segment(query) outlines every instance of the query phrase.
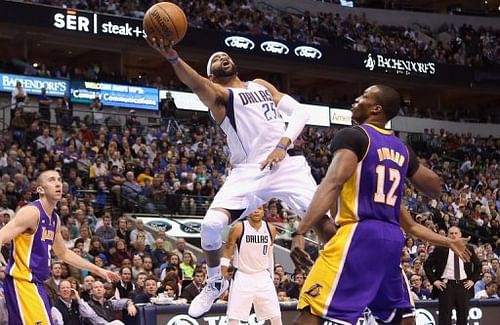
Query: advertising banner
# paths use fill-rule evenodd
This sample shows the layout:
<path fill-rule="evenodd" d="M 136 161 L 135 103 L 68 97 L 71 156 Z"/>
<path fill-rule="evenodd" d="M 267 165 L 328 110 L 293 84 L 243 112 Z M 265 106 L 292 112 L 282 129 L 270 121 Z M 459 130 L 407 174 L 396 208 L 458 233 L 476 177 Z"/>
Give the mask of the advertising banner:
<path fill-rule="evenodd" d="M 151 324 L 174 325 L 178 324 L 197 325 L 226 325 L 228 320 L 225 315 L 226 305 L 222 304 L 215 304 L 209 313 L 198 319 L 193 319 L 187 315 L 188 305 L 150 305 L 142 306 L 138 309 L 141 314 L 141 325 Z M 486 304 L 471 301 L 471 306 L 468 317 L 468 325 L 486 325 L 497 324 L 500 317 L 500 305 L 499 301 Z M 437 301 L 431 301 L 423 303 L 417 302 L 416 317 L 416 325 L 437 325 L 438 320 L 437 309 Z M 282 319 L 283 324 L 292 324 L 297 315 L 296 303 L 281 303 Z M 242 324 L 255 325 L 268 325 L 270 321 L 258 321 L 255 314 L 252 313 L 247 322 Z M 453 312 L 451 325 L 456 325 L 456 321 L 455 312 Z M 356 325 L 364 325 L 367 323 L 361 318 Z M 324 325 L 330 325 L 328 321 L 324 321 Z"/>
<path fill-rule="evenodd" d="M 440 64 L 428 59 L 415 59 L 372 52 L 363 53 L 333 46 L 329 44 L 309 44 L 273 39 L 265 35 L 258 35 L 231 33 L 218 30 L 209 30 L 194 28 L 190 28 L 180 45 L 200 49 L 205 49 L 209 52 L 220 50 L 232 53 L 246 53 L 256 57 L 278 59 L 280 63 L 284 60 L 290 63 L 297 62 L 356 69 L 360 71 L 395 75 L 406 78 L 414 78 L 453 83 L 469 83 L 474 80 L 474 72 L 471 68 L 463 66 Z M 141 19 L 104 14 L 78 10 L 28 4 L 18 2 L 2 1 L 2 10 L 0 10 L 0 21 L 8 23 L 29 25 L 44 28 L 54 32 L 69 32 L 90 37 L 112 37 L 116 39 L 129 40 L 145 43 Z M 24 15 L 17 15 L 20 11 Z"/>
<path fill-rule="evenodd" d="M 129 108 L 151 110 L 158 110 L 158 89 L 140 86 L 124 85 L 83 81 L 71 81 L 71 101 L 78 103 L 90 103 L 94 98 L 99 97 L 103 105 L 108 106 Z"/>
<path fill-rule="evenodd" d="M 59 97 L 63 97 L 65 93 L 69 93 L 69 81 L 57 79 L 36 77 L 34 76 L 10 74 L 0 73 L 0 92 L 11 92 L 16 87 L 16 83 L 19 81 L 28 94 L 29 95 L 41 95 L 41 88 L 46 88 L 48 96 Z"/>

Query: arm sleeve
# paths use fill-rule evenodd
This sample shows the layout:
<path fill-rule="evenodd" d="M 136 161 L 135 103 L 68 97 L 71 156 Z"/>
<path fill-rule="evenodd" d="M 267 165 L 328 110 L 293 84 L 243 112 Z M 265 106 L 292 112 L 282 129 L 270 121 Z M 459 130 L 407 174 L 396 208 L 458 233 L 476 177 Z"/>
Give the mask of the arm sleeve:
<path fill-rule="evenodd" d="M 90 305 L 82 299 L 81 298 L 78 302 L 79 306 L 79 310 L 81 317 L 87 320 L 91 321 L 92 324 L 100 325 L 104 325 L 108 323 L 107 321 L 97 315 Z"/>
<path fill-rule="evenodd" d="M 407 177 L 410 178 L 415 174 L 419 167 L 419 162 L 417 156 L 413 150 L 412 148 L 407 145 L 407 147 L 409 154 L 409 160 L 407 173 Z"/>
<path fill-rule="evenodd" d="M 290 119 L 286 130 L 283 136 L 289 138 L 292 144 L 297 138 L 299 136 L 310 117 L 309 112 L 297 101 L 288 95 L 284 95 L 278 104 L 277 107 L 280 112 L 283 112 L 290 117 Z"/>
<path fill-rule="evenodd" d="M 118 300 L 110 300 L 111 304 L 112 304 L 115 311 L 119 311 L 126 308 L 128 303 L 131 300 L 127 298 L 122 298 Z"/>
<path fill-rule="evenodd" d="M 59 310 L 55 307 L 52 307 L 51 310 L 51 316 L 52 320 L 55 325 L 64 325 L 64 323 L 62 315 Z"/>
<path fill-rule="evenodd" d="M 358 127 L 354 127 L 350 128 L 346 128 L 339 131 L 334 137 L 331 144 L 331 149 L 332 153 L 340 149 L 348 149 L 352 151 L 356 154 L 358 158 L 358 162 L 362 160 L 368 148 L 368 137 L 365 132 Z"/>

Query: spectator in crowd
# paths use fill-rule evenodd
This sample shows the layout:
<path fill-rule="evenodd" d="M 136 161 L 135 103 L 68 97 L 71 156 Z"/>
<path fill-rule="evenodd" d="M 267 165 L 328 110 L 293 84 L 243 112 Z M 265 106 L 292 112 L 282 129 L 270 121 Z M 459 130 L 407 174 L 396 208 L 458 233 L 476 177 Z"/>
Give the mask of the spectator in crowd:
<path fill-rule="evenodd" d="M 127 309 L 128 315 L 132 316 L 132 317 L 136 315 L 137 311 L 132 301 L 126 297 L 118 300 L 112 299 L 107 299 L 104 297 L 105 291 L 103 283 L 99 281 L 95 281 L 92 286 L 92 293 L 91 298 L 88 302 L 88 304 L 96 314 L 86 319 L 86 321 L 89 321 L 93 324 L 103 325 L 108 324 L 124 324 L 120 322 L 111 323 L 116 319 L 115 315 L 115 311 L 119 311 L 123 309 Z"/>
<path fill-rule="evenodd" d="M 131 299 L 143 291 L 145 283 L 145 281 L 148 277 L 148 275 L 144 272 L 139 272 L 136 277 L 132 277 L 136 279 L 135 284 L 135 291 L 134 289 L 131 293 L 130 291 L 129 297 L 131 297 Z"/>
<path fill-rule="evenodd" d="M 477 281 L 474 285 L 474 294 L 476 294 L 481 291 L 485 290 L 487 284 L 491 282 L 492 282 L 493 278 L 491 273 L 488 270 L 487 272 L 483 272 L 481 279 Z"/>
<path fill-rule="evenodd" d="M 271 203 L 269 206 L 269 210 L 268 214 L 266 218 L 267 222 L 276 223 L 282 224 L 284 220 L 282 214 L 281 216 L 278 212 L 278 208 L 276 203 Z"/>
<path fill-rule="evenodd" d="M 116 230 L 112 225 L 112 218 L 110 213 L 109 212 L 105 212 L 102 218 L 103 220 L 103 225 L 96 229 L 95 234 L 96 236 L 100 238 L 105 250 L 109 250 L 115 242 L 115 240 L 117 236 Z"/>
<path fill-rule="evenodd" d="M 492 281 L 487 284 L 486 283 L 485 289 L 480 291 L 475 294 L 474 298 L 477 299 L 500 299 L 498 295 L 498 284 Z"/>
<path fill-rule="evenodd" d="M 136 253 L 133 257 L 132 262 L 132 274 L 134 279 L 138 279 L 137 278 L 140 273 L 145 273 L 146 275 L 148 274 L 144 272 L 143 262 L 143 258 L 141 255 L 137 254 Z"/>
<path fill-rule="evenodd" d="M 158 269 L 158 273 L 159 273 L 161 264 L 166 260 L 169 254 L 169 253 L 165 248 L 165 240 L 162 238 L 157 238 L 155 241 L 155 248 L 152 252 L 153 261 L 154 267 Z"/>
<path fill-rule="evenodd" d="M 190 283 L 192 281 L 196 265 L 194 261 L 191 253 L 187 251 L 185 251 L 183 255 L 183 257 L 182 261 L 179 266 L 180 270 L 182 271 L 183 287 Z"/>
<path fill-rule="evenodd" d="M 150 232 L 145 229 L 143 221 L 141 219 L 137 219 L 139 220 L 136 220 L 136 227 L 135 229 L 131 231 L 130 236 L 131 244 L 133 245 L 137 239 L 138 235 L 140 234 L 144 235 L 145 241 L 145 245 L 152 247 L 150 246 L 152 246 L 154 242 L 154 238 Z"/>
<path fill-rule="evenodd" d="M 93 276 L 89 275 L 85 277 L 84 280 L 83 284 L 80 289 L 80 296 L 81 296 L 83 300 L 88 301 L 90 300 L 93 284 L 95 282 L 95 278 Z"/>
<path fill-rule="evenodd" d="M 21 82 L 20 81 L 16 81 L 16 85 L 14 89 L 12 90 L 11 95 L 11 117 L 13 117 L 14 113 L 17 108 L 23 108 L 25 103 L 28 101 L 28 95 Z"/>
<path fill-rule="evenodd" d="M 51 265 L 51 274 L 50 278 L 46 280 L 44 284 L 47 294 L 48 295 L 51 302 L 53 305 L 57 301 L 59 294 L 59 287 L 60 283 L 63 279 L 62 278 L 62 263 L 60 262 L 53 262 Z"/>
<path fill-rule="evenodd" d="M 281 302 L 286 302 L 290 300 L 290 298 L 287 293 L 287 291 L 283 288 L 281 288 L 277 290 L 278 300 Z"/>
<path fill-rule="evenodd" d="M 117 237 L 123 240 L 124 240 L 126 247 L 130 247 L 130 236 L 131 232 L 132 231 L 127 228 L 127 222 L 126 218 L 122 217 L 121 216 L 118 220 L 118 228 L 116 229 L 117 235 Z"/>
<path fill-rule="evenodd" d="M 186 249 L 186 240 L 183 238 L 178 238 L 176 242 L 176 248 L 171 252 L 175 254 L 179 257 L 179 260 L 183 260 L 184 256 L 185 251 L 186 252 L 190 253 L 194 263 L 197 263 L 197 260 L 195 254 L 190 250 Z"/>
<path fill-rule="evenodd" d="M 194 272 L 194 274 L 193 281 L 183 289 L 181 293 L 181 297 L 187 300 L 189 304 L 199 293 L 200 293 L 204 286 L 205 282 L 206 275 L 202 268 L 197 268 Z"/>
<path fill-rule="evenodd" d="M 143 269 L 146 274 L 150 277 L 153 277 L 154 275 L 154 271 L 153 260 L 151 256 L 149 255 L 145 255 L 143 258 Z"/>
<path fill-rule="evenodd" d="M 52 100 L 48 97 L 47 92 L 47 90 L 44 86 L 41 90 L 41 93 L 38 99 L 39 108 L 38 106 L 40 118 L 43 122 L 49 124 L 51 123 L 51 116 L 50 107 L 52 103 Z"/>
<path fill-rule="evenodd" d="M 422 278 L 421 276 L 417 274 L 413 274 L 410 279 L 410 283 L 412 292 L 415 293 L 415 294 L 418 299 L 419 300 L 423 300 L 432 299 L 431 296 L 431 292 L 425 288 L 422 287 Z"/>
<path fill-rule="evenodd" d="M 304 283 L 305 275 L 302 271 L 299 271 L 294 274 L 293 281 L 287 291 L 287 295 L 291 298 L 298 299 L 299 297 L 300 292 Z"/>
<path fill-rule="evenodd" d="M 45 149 L 47 153 L 48 152 L 51 152 L 53 147 L 55 144 L 54 138 L 50 135 L 50 131 L 49 127 L 45 127 L 42 134 L 36 138 L 36 143 L 37 149 Z"/>
<path fill-rule="evenodd" d="M 154 276 L 150 276 L 145 280 L 144 285 L 143 292 L 139 293 L 134 296 L 133 300 L 135 304 L 142 303 L 149 303 L 151 302 L 151 298 L 153 298 L 157 297 L 157 280 Z"/>
<path fill-rule="evenodd" d="M 135 290 L 135 285 L 132 280 L 132 271 L 130 267 L 122 267 L 120 270 L 120 274 L 121 280 L 117 283 L 116 288 L 115 296 L 117 299 L 126 298 L 130 298 L 130 294 Z"/>
<path fill-rule="evenodd" d="M 81 299 L 78 291 L 72 288 L 69 280 L 62 280 L 59 284 L 59 296 L 51 310 L 51 315 L 54 325 L 78 325 L 82 324 L 84 318 L 90 318 L 95 317 L 95 313 L 84 300 Z"/>
<path fill-rule="evenodd" d="M 124 240 L 122 239 L 117 239 L 115 243 L 114 251 L 111 255 L 111 260 L 110 258 L 111 264 L 112 264 L 116 266 L 121 266 L 124 259 L 127 259 L 132 260 L 133 258 L 132 254 L 128 248 Z"/>

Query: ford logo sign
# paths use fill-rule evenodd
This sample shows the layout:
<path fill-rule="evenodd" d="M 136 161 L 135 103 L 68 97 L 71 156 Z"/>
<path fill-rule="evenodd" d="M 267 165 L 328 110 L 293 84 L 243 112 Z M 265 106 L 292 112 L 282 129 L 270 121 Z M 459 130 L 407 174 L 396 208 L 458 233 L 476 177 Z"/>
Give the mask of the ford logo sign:
<path fill-rule="evenodd" d="M 155 221 L 150 221 L 145 224 L 147 225 L 158 230 L 166 232 L 172 229 L 172 225 L 170 223 L 160 220 L 153 220 Z"/>
<path fill-rule="evenodd" d="M 300 46 L 296 48 L 295 48 L 294 52 L 296 56 L 301 57 L 313 59 L 320 59 L 322 56 L 322 52 L 319 50 L 313 47 L 307 46 Z"/>
<path fill-rule="evenodd" d="M 231 36 L 226 38 L 224 42 L 225 42 L 226 46 L 240 49 L 251 50 L 255 47 L 255 43 L 251 40 L 247 38 L 239 36 Z"/>
<path fill-rule="evenodd" d="M 196 233 L 200 233 L 201 231 L 201 223 L 199 222 L 185 222 L 185 223 L 180 225 L 181 230 L 187 233 L 195 234 Z"/>
<path fill-rule="evenodd" d="M 262 51 L 270 53 L 278 54 L 282 54 L 285 55 L 289 53 L 289 48 L 284 44 L 279 42 L 273 41 L 265 41 L 267 42 L 263 42 L 260 46 Z"/>

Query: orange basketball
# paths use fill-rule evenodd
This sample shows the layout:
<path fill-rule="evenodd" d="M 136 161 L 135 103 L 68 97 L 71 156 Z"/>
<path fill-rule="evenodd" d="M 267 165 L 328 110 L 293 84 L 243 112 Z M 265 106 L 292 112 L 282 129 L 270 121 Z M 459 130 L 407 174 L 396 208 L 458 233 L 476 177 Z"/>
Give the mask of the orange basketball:
<path fill-rule="evenodd" d="M 149 39 L 153 38 L 159 39 L 163 39 L 165 43 L 173 42 L 175 45 L 182 40 L 186 33 L 188 24 L 186 16 L 182 9 L 175 4 L 168 2 L 162 2 L 154 5 L 147 10 L 143 19 L 143 27 L 145 32 Z"/>

